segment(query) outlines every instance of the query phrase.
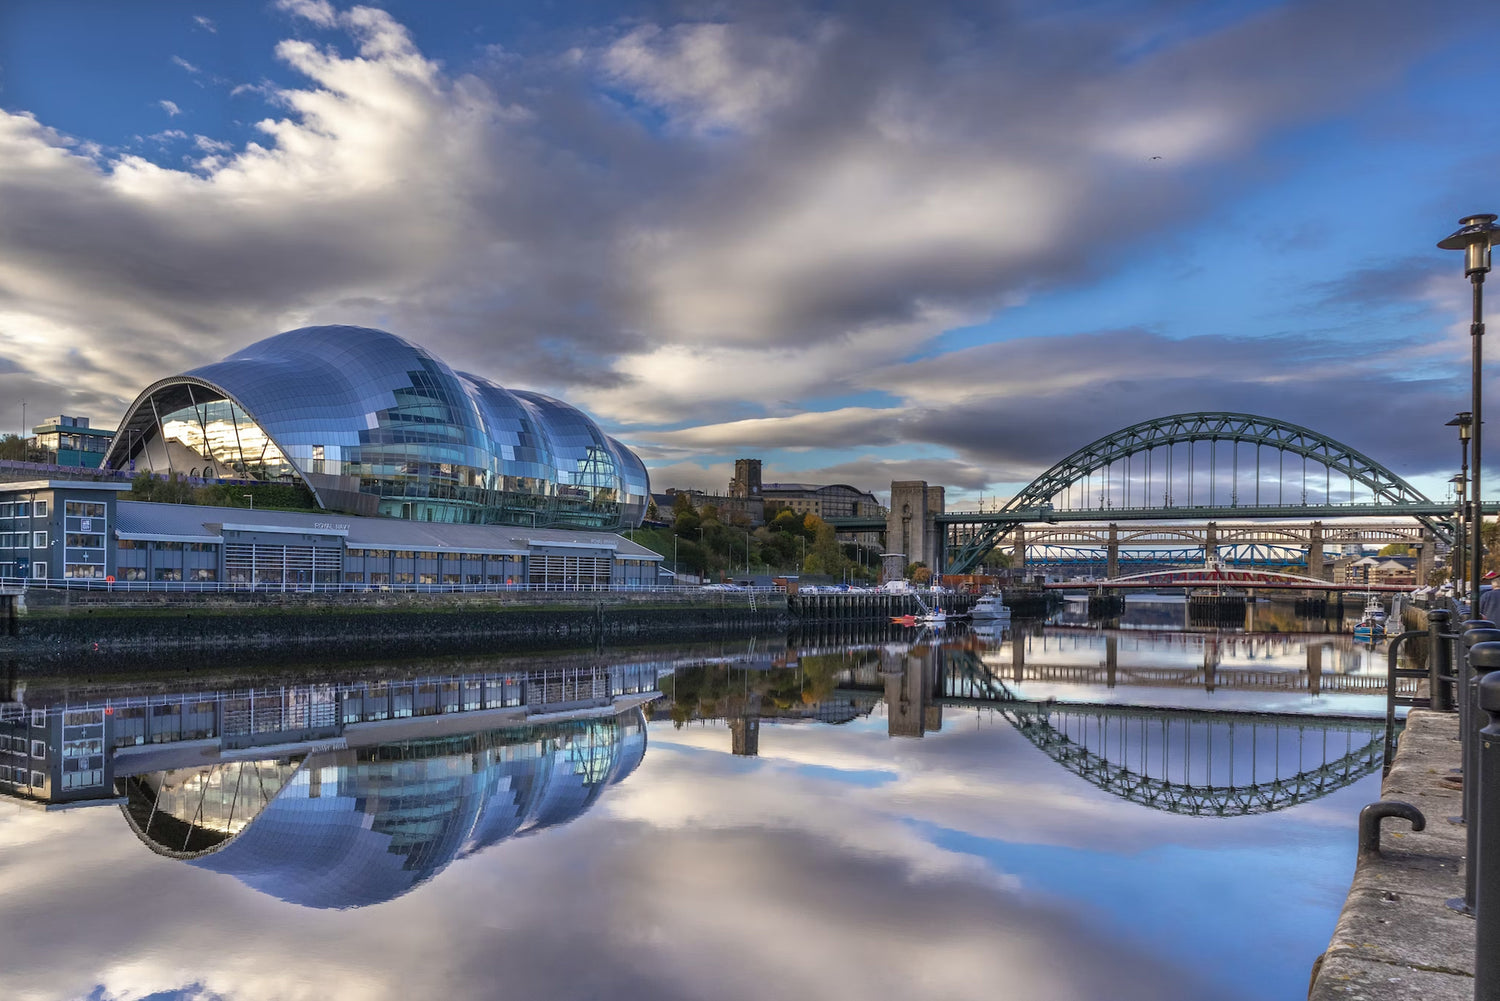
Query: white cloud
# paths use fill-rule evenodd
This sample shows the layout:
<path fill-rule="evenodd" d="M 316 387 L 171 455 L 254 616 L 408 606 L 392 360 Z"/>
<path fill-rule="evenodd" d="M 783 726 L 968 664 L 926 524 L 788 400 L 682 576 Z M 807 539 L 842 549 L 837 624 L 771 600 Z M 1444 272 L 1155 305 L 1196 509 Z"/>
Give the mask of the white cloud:
<path fill-rule="evenodd" d="M 217 28 L 214 21 L 207 17 L 202 15 L 193 15 L 193 21 L 197 27 L 210 33 L 217 33 Z"/>
<path fill-rule="evenodd" d="M 178 66 L 191 74 L 197 74 L 201 72 L 199 68 L 181 56 L 173 55 L 170 60 Z"/>
<path fill-rule="evenodd" d="M 180 107 L 173 101 L 163 99 L 158 101 L 158 105 L 171 117 L 175 117 L 181 113 Z"/>

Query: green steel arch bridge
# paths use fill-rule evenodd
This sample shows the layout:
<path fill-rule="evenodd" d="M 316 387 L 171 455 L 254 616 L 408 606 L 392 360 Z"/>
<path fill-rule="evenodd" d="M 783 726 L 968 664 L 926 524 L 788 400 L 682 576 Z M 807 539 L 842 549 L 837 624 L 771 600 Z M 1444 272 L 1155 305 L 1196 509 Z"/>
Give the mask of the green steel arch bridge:
<path fill-rule="evenodd" d="M 1092 441 L 1053 464 L 995 512 L 938 512 L 933 516 L 944 573 L 970 573 L 990 551 L 1028 524 L 1143 521 L 1213 522 L 1235 519 L 1411 518 L 1422 526 L 1424 536 L 1451 544 L 1455 534 L 1453 505 L 1431 500 L 1389 468 L 1364 453 L 1312 429 L 1273 418 L 1234 412 L 1197 412 L 1167 416 L 1134 424 Z M 840 532 L 886 531 L 887 522 L 866 519 L 832 519 Z M 1485 512 L 1500 511 L 1500 504 L 1486 505 Z"/>

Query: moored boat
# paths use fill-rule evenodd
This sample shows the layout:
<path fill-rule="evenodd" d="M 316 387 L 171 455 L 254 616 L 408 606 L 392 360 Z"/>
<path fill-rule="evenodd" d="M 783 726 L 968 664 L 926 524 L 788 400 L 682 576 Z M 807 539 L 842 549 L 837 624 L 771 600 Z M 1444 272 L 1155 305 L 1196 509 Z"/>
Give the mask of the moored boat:
<path fill-rule="evenodd" d="M 969 612 L 971 619 L 978 621 L 1008 620 L 1011 616 L 1011 611 L 998 596 L 986 595 L 979 598 Z"/>

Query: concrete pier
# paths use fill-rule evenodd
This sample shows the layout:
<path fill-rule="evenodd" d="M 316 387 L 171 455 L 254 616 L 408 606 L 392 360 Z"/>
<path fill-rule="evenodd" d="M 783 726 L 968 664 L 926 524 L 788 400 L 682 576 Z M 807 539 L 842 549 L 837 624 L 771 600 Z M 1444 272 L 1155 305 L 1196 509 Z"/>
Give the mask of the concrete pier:
<path fill-rule="evenodd" d="M 1426 830 L 1414 833 L 1404 820 L 1389 819 L 1383 823 L 1379 854 L 1359 859 L 1352 886 L 1327 951 L 1314 966 L 1309 1001 L 1361 998 L 1371 1001 L 1418 998 L 1428 1001 L 1471 1001 L 1474 995 L 1474 921 L 1446 906 L 1449 899 L 1462 896 L 1465 828 L 1447 820 L 1459 814 L 1461 793 L 1451 779 L 1460 759 L 1457 714 L 1412 710 L 1402 733 L 1393 767 L 1383 783 L 1382 798 L 1416 805 L 1426 819 Z"/>

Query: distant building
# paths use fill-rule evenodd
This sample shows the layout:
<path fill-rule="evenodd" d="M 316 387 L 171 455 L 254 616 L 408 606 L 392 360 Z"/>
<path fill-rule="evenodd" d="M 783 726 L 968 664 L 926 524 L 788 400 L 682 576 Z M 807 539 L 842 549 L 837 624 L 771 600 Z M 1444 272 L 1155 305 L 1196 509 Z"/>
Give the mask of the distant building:
<path fill-rule="evenodd" d="M 48 453 L 48 461 L 58 465 L 98 468 L 114 436 L 114 432 L 90 427 L 90 418 L 60 415 L 48 419 L 32 428 L 36 446 Z"/>
<path fill-rule="evenodd" d="M 737 459 L 735 463 L 735 474 L 730 486 L 730 496 L 737 498 L 758 497 L 762 489 L 762 464 L 760 459 Z"/>
<path fill-rule="evenodd" d="M 1350 562 L 1343 569 L 1343 582 L 1347 584 L 1386 584 L 1407 585 L 1416 583 L 1416 559 L 1411 557 L 1377 556 L 1367 556 Z"/>
<path fill-rule="evenodd" d="M 822 519 L 863 517 L 872 518 L 885 518 L 887 511 L 872 494 L 846 484 L 820 485 L 801 483 L 770 483 L 762 485 L 761 492 L 769 518 L 774 516 L 774 512 L 785 509 L 801 514 L 812 514 Z"/>

